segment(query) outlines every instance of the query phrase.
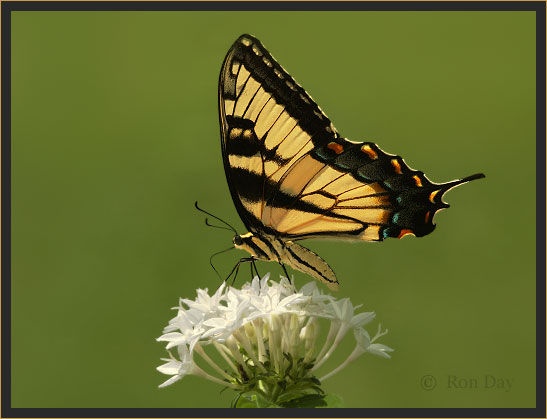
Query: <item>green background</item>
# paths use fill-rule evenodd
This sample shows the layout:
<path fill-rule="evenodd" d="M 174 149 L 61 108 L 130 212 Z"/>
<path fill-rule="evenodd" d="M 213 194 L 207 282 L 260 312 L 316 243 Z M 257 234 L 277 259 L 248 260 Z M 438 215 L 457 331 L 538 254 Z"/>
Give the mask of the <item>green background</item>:
<path fill-rule="evenodd" d="M 154 370 L 166 353 L 156 340 L 171 317 L 179 296 L 194 298 L 196 287 L 215 289 L 219 281 L 207 262 L 211 253 L 231 245 L 231 234 L 206 227 L 194 201 L 242 229 L 226 184 L 221 157 L 217 108 L 217 87 L 220 65 L 233 40 L 246 31 L 258 37 L 279 61 L 314 97 L 344 137 L 377 142 L 386 152 L 402 155 L 410 166 L 424 171 L 432 181 L 442 182 L 484 171 L 487 177 L 451 191 L 445 198 L 453 207 L 436 215 L 437 230 L 429 236 L 377 243 L 307 242 L 332 265 L 342 283 L 339 295 L 376 312 L 380 323 L 391 331 L 381 341 L 396 349 L 391 360 L 366 355 L 324 384 L 324 390 L 341 395 L 347 407 L 534 407 L 535 395 L 535 13 L 527 12 L 15 12 L 12 21 L 12 397 L 13 407 L 227 407 L 234 394 L 193 375 L 161 391 L 156 386 L 168 378 Z M 485 374 L 512 381 L 511 390 L 482 388 Z M 230 252 L 216 259 L 220 270 L 226 273 L 243 253 Z M 354 346 L 350 336 L 323 373 L 340 363 Z M 431 392 L 421 388 L 420 379 L 433 374 L 438 384 Z M 460 386 L 478 379 L 478 388 L 448 388 L 452 375 Z M 259 271 L 280 274 L 277 264 L 259 264 Z M 310 280 L 296 273 L 297 285 Z M 249 277 L 246 267 L 240 280 Z"/>

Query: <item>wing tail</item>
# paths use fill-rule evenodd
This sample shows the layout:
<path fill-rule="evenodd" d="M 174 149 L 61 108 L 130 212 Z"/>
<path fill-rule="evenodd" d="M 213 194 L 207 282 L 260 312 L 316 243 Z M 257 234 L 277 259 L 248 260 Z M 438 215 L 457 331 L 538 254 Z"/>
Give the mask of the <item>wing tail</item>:
<path fill-rule="evenodd" d="M 484 178 L 487 177 L 482 173 L 478 173 L 458 180 L 453 181 L 443 184 L 441 184 L 442 188 L 443 194 L 449 190 L 455 187 L 473 180 Z"/>

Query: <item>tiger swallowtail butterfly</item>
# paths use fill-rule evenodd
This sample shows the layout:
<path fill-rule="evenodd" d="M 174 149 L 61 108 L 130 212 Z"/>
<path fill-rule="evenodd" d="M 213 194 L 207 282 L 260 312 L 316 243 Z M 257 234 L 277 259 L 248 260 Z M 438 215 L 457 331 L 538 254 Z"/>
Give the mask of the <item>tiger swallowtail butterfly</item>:
<path fill-rule="evenodd" d="M 364 241 L 381 241 L 387 237 L 401 238 L 407 235 L 424 236 L 434 231 L 433 219 L 436 212 L 449 206 L 442 201 L 443 194 L 453 187 L 485 176 L 480 174 L 441 184 L 430 182 L 422 172 L 409 168 L 400 156 L 387 154 L 372 142 L 353 142 L 340 136 L 331 122 L 309 95 L 277 62 L 256 37 L 245 34 L 239 37 L 227 53 L 221 70 L 219 86 L 219 105 L 223 162 L 232 199 L 248 233 L 234 236 L 233 243 L 236 248 L 245 250 L 252 256 L 246 260 L 274 261 L 306 273 L 323 282 L 332 290 L 338 289 L 338 281 L 332 269 L 320 256 L 295 242 L 304 238 Z"/>

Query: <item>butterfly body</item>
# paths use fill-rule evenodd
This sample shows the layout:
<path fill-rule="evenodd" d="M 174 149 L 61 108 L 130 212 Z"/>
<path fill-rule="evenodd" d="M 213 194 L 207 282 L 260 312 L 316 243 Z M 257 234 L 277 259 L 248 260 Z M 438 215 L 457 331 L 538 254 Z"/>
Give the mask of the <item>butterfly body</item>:
<path fill-rule="evenodd" d="M 305 273 L 327 284 L 327 286 L 333 290 L 337 290 L 338 286 L 338 282 L 333 271 L 327 263 L 320 257 L 310 250 L 300 245 L 289 240 L 282 240 L 271 235 L 263 233 L 258 233 L 254 234 L 250 232 L 242 235 L 236 235 L 233 240 L 234 246 L 238 249 L 246 251 L 255 259 L 263 261 L 273 261 L 282 264 L 286 264 L 293 268 Z"/>
<path fill-rule="evenodd" d="M 222 67 L 219 86 L 219 108 L 224 166 L 233 201 L 239 214 L 249 233 L 234 238 L 235 247 L 249 252 L 253 258 L 285 264 L 306 273 L 336 289 L 338 282 L 334 273 L 327 263 L 316 254 L 294 242 L 304 239 L 328 239 L 358 241 L 381 241 L 389 237 L 400 238 L 410 234 L 419 237 L 430 234 L 435 227 L 433 219 L 436 212 L 449 206 L 441 200 L 444 193 L 455 186 L 485 176 L 480 174 L 442 184 L 430 182 L 423 173 L 410 168 L 400 156 L 387 154 L 372 142 L 353 142 L 340 136 L 331 122 L 309 95 L 275 60 L 257 39 L 249 35 L 242 35 L 229 50 Z"/>

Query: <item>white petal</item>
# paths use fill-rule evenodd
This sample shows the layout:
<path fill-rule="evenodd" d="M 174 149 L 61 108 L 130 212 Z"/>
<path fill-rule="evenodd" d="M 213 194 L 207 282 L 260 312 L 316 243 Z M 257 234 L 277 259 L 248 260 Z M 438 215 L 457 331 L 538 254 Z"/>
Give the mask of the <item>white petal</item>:
<path fill-rule="evenodd" d="M 359 329 L 354 329 L 354 336 L 358 345 L 365 350 L 370 346 L 371 339 L 370 336 L 366 330 L 362 328 L 357 328 Z"/>
<path fill-rule="evenodd" d="M 279 303 L 279 305 L 284 306 L 291 304 L 297 304 L 303 301 L 305 301 L 309 300 L 309 297 L 304 296 L 300 294 L 294 294 L 286 297 L 282 299 Z"/>
<path fill-rule="evenodd" d="M 187 317 L 188 321 L 195 325 L 199 323 L 203 318 L 203 313 L 198 310 L 192 309 L 188 309 L 185 313 Z"/>
<path fill-rule="evenodd" d="M 189 340 L 188 344 L 189 348 L 189 354 L 193 354 L 193 351 L 195 346 L 198 342 L 201 336 L 202 335 L 195 335 L 197 336 L 192 336 Z"/>
<path fill-rule="evenodd" d="M 180 341 L 176 341 L 170 342 L 170 343 L 166 345 L 166 349 L 168 350 L 174 347 L 180 346 L 181 345 L 185 345 L 186 343 L 186 339 L 182 340 L 182 338 Z"/>
<path fill-rule="evenodd" d="M 226 323 L 226 319 L 225 318 L 221 318 L 217 317 L 215 318 L 211 318 L 203 322 L 204 325 L 208 327 L 218 328 L 219 327 L 224 327 Z"/>
<path fill-rule="evenodd" d="M 361 327 L 371 322 L 376 316 L 377 315 L 373 312 L 363 312 L 365 313 L 360 313 L 356 315 L 352 318 L 350 323 L 352 328 L 353 327 Z"/>
<path fill-rule="evenodd" d="M 367 351 L 373 354 L 387 358 L 391 358 L 391 357 L 388 353 L 388 352 L 392 352 L 395 350 L 383 344 L 372 344 L 368 347 Z"/>
<path fill-rule="evenodd" d="M 336 319 L 342 319 L 343 315 L 343 306 L 346 299 L 341 300 L 337 301 L 332 301 L 330 305 L 330 308 L 332 308 Z"/>
<path fill-rule="evenodd" d="M 178 372 L 182 364 L 180 361 L 172 360 L 167 363 L 163 365 L 157 367 L 156 369 L 163 374 L 172 375 L 178 374 Z"/>
<path fill-rule="evenodd" d="M 169 341 L 169 342 L 181 339 L 185 339 L 185 337 L 182 333 L 176 332 L 172 332 L 163 335 L 156 339 L 158 341 Z"/>
<path fill-rule="evenodd" d="M 181 377 L 183 376 L 175 375 L 160 385 L 159 384 L 159 388 L 163 388 L 174 383 L 179 380 L 183 378 Z"/>
<path fill-rule="evenodd" d="M 252 279 L 251 286 L 251 292 L 255 295 L 260 295 L 261 287 L 260 280 L 258 276 L 256 276 Z"/>
<path fill-rule="evenodd" d="M 225 288 L 226 284 L 227 283 L 223 281 L 222 283 L 215 293 L 212 298 L 217 305 L 219 301 L 220 301 L 223 296 L 223 292 Z"/>
<path fill-rule="evenodd" d="M 302 287 L 301 288 L 299 292 L 304 295 L 313 295 L 319 292 L 318 289 L 316 281 L 314 281 L 306 284 Z"/>

